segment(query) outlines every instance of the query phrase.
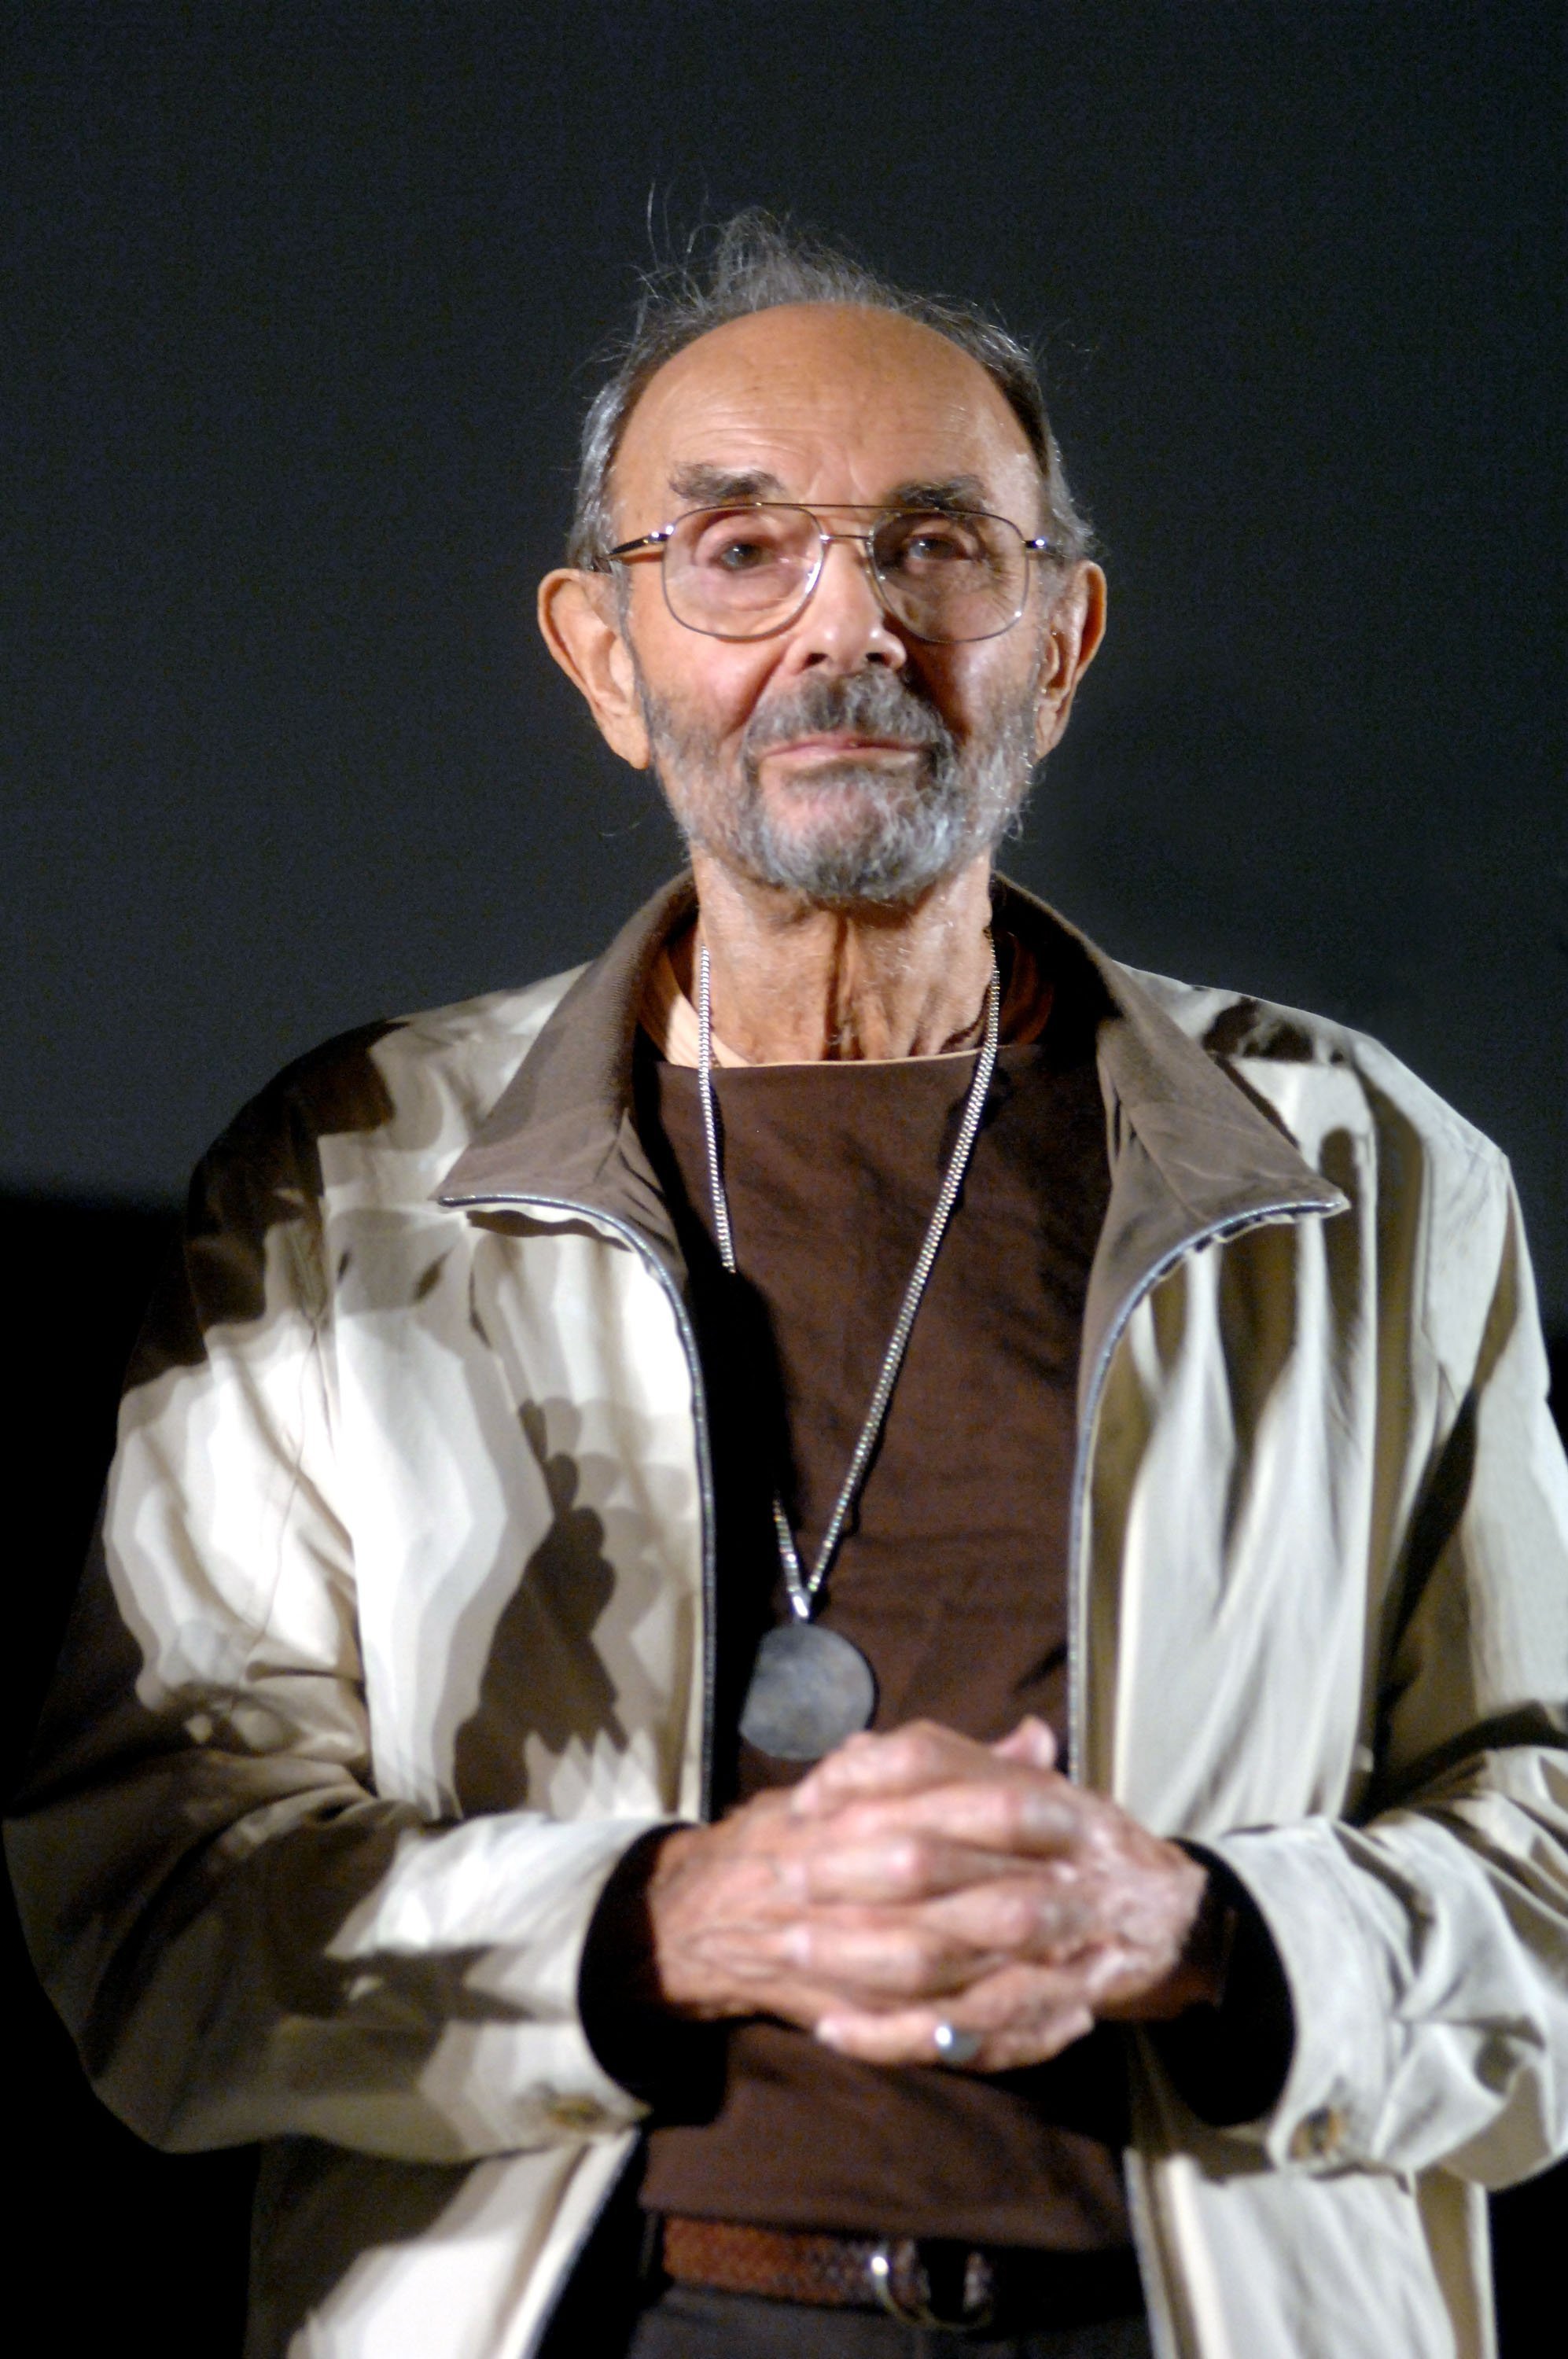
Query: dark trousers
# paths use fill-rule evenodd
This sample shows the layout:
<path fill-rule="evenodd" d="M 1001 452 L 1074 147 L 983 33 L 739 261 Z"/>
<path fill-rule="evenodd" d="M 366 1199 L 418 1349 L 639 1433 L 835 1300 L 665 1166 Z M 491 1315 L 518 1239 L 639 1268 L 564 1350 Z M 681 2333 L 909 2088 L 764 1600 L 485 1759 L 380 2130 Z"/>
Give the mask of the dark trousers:
<path fill-rule="evenodd" d="M 1138 2316 L 1007 2337 L 907 2325 L 873 2312 L 809 2306 L 682 2286 L 668 2286 L 642 2310 L 625 2351 L 626 2359 L 1153 2359 L 1147 2319 Z"/>

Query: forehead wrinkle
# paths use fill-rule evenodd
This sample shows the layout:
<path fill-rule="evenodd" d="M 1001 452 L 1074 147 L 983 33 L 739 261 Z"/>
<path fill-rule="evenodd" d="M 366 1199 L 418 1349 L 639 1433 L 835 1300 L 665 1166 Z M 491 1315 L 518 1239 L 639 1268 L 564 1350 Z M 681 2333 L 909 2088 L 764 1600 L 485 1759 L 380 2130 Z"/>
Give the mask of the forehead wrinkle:
<path fill-rule="evenodd" d="M 819 498 L 800 500 L 790 495 L 777 475 L 764 468 L 729 469 L 701 462 L 678 463 L 671 469 L 668 483 L 672 495 L 708 506 L 764 501 L 834 510 L 871 511 L 879 508 L 936 509 L 985 509 L 996 497 L 981 476 L 967 471 L 945 476 L 907 479 L 891 486 L 879 501 L 860 503 Z"/>
<path fill-rule="evenodd" d="M 765 311 L 713 330 L 663 364 L 633 404 L 610 471 L 608 486 L 622 532 L 648 524 L 650 511 L 674 495 L 694 505 L 721 505 L 732 498 L 809 500 L 819 488 L 884 505 L 917 483 L 923 493 L 952 476 L 975 475 L 982 506 L 1025 521 L 1037 510 L 1038 467 L 1018 419 L 979 364 L 936 332 L 890 315 L 810 307 Z"/>
<path fill-rule="evenodd" d="M 869 511 L 875 507 L 984 507 L 996 497 L 982 476 L 968 473 L 923 476 L 895 484 L 877 500 L 793 500 L 769 467 L 713 467 L 701 460 L 689 460 L 670 469 L 670 492 L 676 500 L 695 500 L 699 507 L 727 507 L 756 500 L 779 500 L 792 507 L 841 507 Z"/>

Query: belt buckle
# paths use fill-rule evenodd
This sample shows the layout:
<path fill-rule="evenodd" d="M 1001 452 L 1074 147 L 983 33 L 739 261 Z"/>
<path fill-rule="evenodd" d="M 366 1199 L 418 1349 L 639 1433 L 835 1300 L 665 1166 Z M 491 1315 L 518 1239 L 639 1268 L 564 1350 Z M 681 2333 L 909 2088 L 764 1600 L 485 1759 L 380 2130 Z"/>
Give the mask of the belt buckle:
<path fill-rule="evenodd" d="M 964 2256 L 962 2310 L 957 2317 L 943 2315 L 932 2302 L 930 2273 L 922 2259 L 920 2239 L 882 2240 L 867 2257 L 866 2268 L 878 2302 L 888 2314 L 904 2324 L 956 2332 L 980 2331 L 993 2321 L 996 2303 L 995 2276 L 986 2254 L 971 2248 Z M 897 2283 L 899 2258 L 907 2256 L 914 2290 L 901 2293 Z"/>

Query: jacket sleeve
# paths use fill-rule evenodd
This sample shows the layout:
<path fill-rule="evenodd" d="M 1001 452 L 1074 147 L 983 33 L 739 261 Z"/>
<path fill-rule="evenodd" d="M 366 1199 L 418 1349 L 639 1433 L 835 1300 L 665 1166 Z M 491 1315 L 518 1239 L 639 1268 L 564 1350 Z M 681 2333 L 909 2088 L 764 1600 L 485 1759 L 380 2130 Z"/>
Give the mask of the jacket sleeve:
<path fill-rule="evenodd" d="M 128 1378 L 101 1533 L 84 1577 L 6 1849 L 38 1969 L 104 2101 L 145 2138 L 178 2149 L 297 2133 L 409 2160 L 448 2161 L 614 2132 L 643 2110 L 597 2063 L 577 2006 L 580 1952 L 604 1885 L 649 1821 L 599 1818 L 568 1825 L 523 1809 L 441 1824 L 376 1792 L 355 1615 L 354 1549 L 334 1504 L 332 1305 L 311 1124 L 277 1099 L 245 1116 L 196 1174 L 180 1255 L 156 1300 Z"/>
<path fill-rule="evenodd" d="M 1433 1355 L 1439 1407 L 1432 1451 L 1414 1498 L 1382 1633 L 1374 1783 L 1356 1818 L 1237 1831 L 1209 1843 L 1259 1908 L 1285 1972 L 1296 2026 L 1291 2063 L 1277 2104 L 1245 2133 L 1281 2165 L 1324 2172 L 1358 2165 L 1402 2172 L 1437 2166 L 1493 2187 L 1530 2175 L 1568 2148 L 1568 1473 L 1547 1405 L 1548 1373 L 1518 1204 L 1502 1158 L 1488 1151 L 1457 1204 L 1438 1207 L 1428 1225 L 1425 1281 L 1410 1316 L 1421 1332 L 1385 1353 L 1386 1382 L 1402 1386 L 1409 1348 Z"/>

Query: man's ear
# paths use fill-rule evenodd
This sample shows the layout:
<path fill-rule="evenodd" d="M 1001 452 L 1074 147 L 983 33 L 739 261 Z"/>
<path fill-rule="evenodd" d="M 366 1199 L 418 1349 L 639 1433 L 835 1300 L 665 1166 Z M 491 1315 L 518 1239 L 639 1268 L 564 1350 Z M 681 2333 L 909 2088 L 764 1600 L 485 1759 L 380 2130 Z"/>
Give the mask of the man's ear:
<path fill-rule="evenodd" d="M 652 757 L 631 656 L 617 614 L 614 585 L 605 575 L 572 569 L 558 569 L 546 575 L 539 587 L 537 610 L 539 627 L 549 650 L 586 700 L 602 734 L 614 751 L 635 768 L 647 769 Z"/>
<path fill-rule="evenodd" d="M 1059 592 L 1047 625 L 1035 719 L 1036 759 L 1043 758 L 1060 740 L 1065 729 L 1077 686 L 1102 643 L 1105 628 L 1106 582 L 1100 566 L 1085 560 Z"/>

